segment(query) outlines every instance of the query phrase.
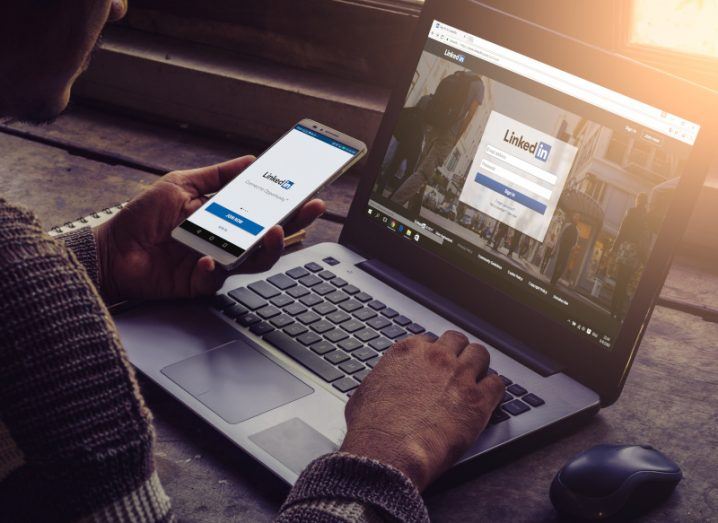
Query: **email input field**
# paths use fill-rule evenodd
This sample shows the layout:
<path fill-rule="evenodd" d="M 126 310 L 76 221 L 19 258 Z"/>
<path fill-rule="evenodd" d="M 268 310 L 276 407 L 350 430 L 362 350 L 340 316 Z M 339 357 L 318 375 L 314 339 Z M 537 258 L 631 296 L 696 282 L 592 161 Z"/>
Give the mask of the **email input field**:
<path fill-rule="evenodd" d="M 539 168 L 517 157 L 488 144 L 486 150 L 486 154 L 498 160 L 500 160 L 516 168 L 526 172 L 539 179 L 554 185 L 557 183 L 557 176 L 550 172 Z"/>
<path fill-rule="evenodd" d="M 552 194 L 551 190 L 527 179 L 519 175 L 514 172 L 499 166 L 485 158 L 481 162 L 480 167 L 485 173 L 489 173 L 497 176 L 517 186 L 527 190 L 539 196 L 548 200 Z"/>

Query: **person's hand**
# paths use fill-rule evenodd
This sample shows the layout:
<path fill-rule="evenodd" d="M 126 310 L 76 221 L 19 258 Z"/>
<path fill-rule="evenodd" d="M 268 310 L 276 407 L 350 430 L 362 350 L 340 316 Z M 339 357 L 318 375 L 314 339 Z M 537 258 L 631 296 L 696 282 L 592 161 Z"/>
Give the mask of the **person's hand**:
<path fill-rule="evenodd" d="M 349 400 L 345 412 L 347 431 L 341 450 L 355 455 L 369 457 L 393 466 L 405 474 L 422 490 L 457 460 L 476 439 L 486 426 L 493 411 L 499 403 L 504 391 L 504 384 L 497 375 L 486 375 L 489 364 L 489 353 L 480 344 L 469 344 L 465 335 L 448 330 L 433 344 L 425 336 L 415 336 L 398 342 L 385 354 Z"/>
<path fill-rule="evenodd" d="M 135 198 L 113 218 L 95 229 L 100 270 L 100 283 L 106 299 L 111 303 L 124 299 L 133 299 L 190 297 L 213 294 L 221 285 L 227 274 L 208 256 L 201 256 L 170 237 L 171 231 L 208 200 L 206 194 L 218 191 L 254 161 L 253 156 L 245 156 L 219 164 L 192 170 L 172 172 L 162 177 L 146 191 Z M 284 232 L 281 226 L 273 226 L 264 236 L 261 249 L 257 250 L 241 266 L 241 272 L 256 272 L 268 269 L 276 262 L 283 250 Z M 324 212 L 325 204 L 316 198 L 304 205 L 296 214 L 287 227 L 289 232 L 304 228 Z"/>

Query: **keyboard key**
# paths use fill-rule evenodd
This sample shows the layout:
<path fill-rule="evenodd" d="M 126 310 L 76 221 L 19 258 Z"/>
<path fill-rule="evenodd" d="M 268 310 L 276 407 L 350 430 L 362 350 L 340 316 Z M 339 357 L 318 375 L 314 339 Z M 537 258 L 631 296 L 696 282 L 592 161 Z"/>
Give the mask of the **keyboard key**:
<path fill-rule="evenodd" d="M 342 311 L 338 310 L 326 316 L 326 318 L 330 321 L 335 324 L 339 324 L 352 318 L 346 313 Z"/>
<path fill-rule="evenodd" d="M 399 313 L 395 310 L 391 308 L 386 308 L 380 313 L 384 316 L 391 319 L 399 315 Z"/>
<path fill-rule="evenodd" d="M 250 327 L 250 331 L 255 334 L 260 336 L 265 334 L 275 329 L 273 326 L 266 322 L 259 322 L 254 324 Z"/>
<path fill-rule="evenodd" d="M 375 351 L 370 348 L 366 346 L 353 352 L 352 355 L 355 358 L 361 361 L 367 361 L 378 355 Z"/>
<path fill-rule="evenodd" d="M 342 373 L 329 363 L 307 349 L 285 334 L 279 331 L 273 331 L 263 337 L 265 340 L 316 374 L 327 382 L 331 382 L 343 377 Z"/>
<path fill-rule="evenodd" d="M 336 365 L 341 363 L 349 359 L 348 355 L 342 351 L 338 350 L 329 353 L 324 356 L 325 359 L 331 363 Z"/>
<path fill-rule="evenodd" d="M 296 317 L 297 320 L 306 325 L 307 325 L 320 320 L 322 318 L 312 311 L 308 311 Z"/>
<path fill-rule="evenodd" d="M 267 281 L 279 289 L 284 290 L 295 286 L 298 284 L 291 278 L 284 273 L 280 273 L 267 278 Z"/>
<path fill-rule="evenodd" d="M 385 336 L 391 339 L 395 339 L 406 334 L 406 331 L 395 325 L 391 325 L 380 332 Z"/>
<path fill-rule="evenodd" d="M 230 307 L 224 309 L 223 314 L 229 317 L 229 318 L 236 319 L 248 312 L 247 308 L 233 301 Z"/>
<path fill-rule="evenodd" d="M 322 262 L 323 261 L 329 265 L 334 266 L 334 265 L 338 265 L 340 262 L 334 258 L 330 256 L 330 257 L 323 258 Z"/>
<path fill-rule="evenodd" d="M 364 292 L 360 292 L 354 296 L 356 300 L 357 300 L 363 303 L 370 302 L 368 301 L 372 300 L 372 296 Z M 346 288 L 345 291 L 346 293 Z"/>
<path fill-rule="evenodd" d="M 243 305 L 250 310 L 255 310 L 266 305 L 267 302 L 255 293 L 244 287 L 236 289 L 229 292 L 229 296 Z"/>
<path fill-rule="evenodd" d="M 281 314 L 277 316 L 270 320 L 271 324 L 278 328 L 283 328 L 295 322 L 289 315 L 285 314 Z"/>
<path fill-rule="evenodd" d="M 380 330 L 390 325 L 391 325 L 391 321 L 390 321 L 385 318 L 381 317 L 377 317 L 367 321 L 367 325 L 377 330 Z"/>
<path fill-rule="evenodd" d="M 334 325 L 330 322 L 325 320 L 321 320 L 311 324 L 310 328 L 319 334 L 322 334 L 333 329 Z"/>
<path fill-rule="evenodd" d="M 322 340 L 318 342 L 311 345 L 310 349 L 317 354 L 324 355 L 335 350 L 335 346 L 331 343 L 325 340 Z"/>
<path fill-rule="evenodd" d="M 303 277 L 299 279 L 299 282 L 303 285 L 307 287 L 311 287 L 316 285 L 322 283 L 323 280 L 312 274 Z"/>
<path fill-rule="evenodd" d="M 398 316 L 394 318 L 394 322 L 401 326 L 405 326 L 411 324 L 412 322 L 410 319 L 405 316 L 401 315 Z"/>
<path fill-rule="evenodd" d="M 507 388 L 508 392 L 509 392 L 515 396 L 522 396 L 527 393 L 527 390 L 523 387 L 517 384 L 513 384 Z"/>
<path fill-rule="evenodd" d="M 301 344 L 308 346 L 321 340 L 320 336 L 313 332 L 308 332 L 301 335 L 296 338 Z"/>
<path fill-rule="evenodd" d="M 313 287 L 312 291 L 321 296 L 324 296 L 334 292 L 335 288 L 328 283 L 324 282 L 320 284 Z"/>
<path fill-rule="evenodd" d="M 381 352 L 387 349 L 393 345 L 393 342 L 387 339 L 382 337 L 383 338 L 378 338 L 371 341 L 369 345 L 376 350 Z"/>
<path fill-rule="evenodd" d="M 318 296 L 314 294 L 310 294 L 299 299 L 300 302 L 305 305 L 309 307 L 312 307 L 318 304 L 323 302 L 323 300 Z"/>
<path fill-rule="evenodd" d="M 432 343 L 438 340 L 439 336 L 433 332 L 428 331 L 430 332 L 426 332 L 422 335 L 425 336 Z"/>
<path fill-rule="evenodd" d="M 380 356 L 376 356 L 368 361 L 366 363 L 367 366 L 373 369 L 378 363 L 379 362 L 381 358 Z"/>
<path fill-rule="evenodd" d="M 294 302 L 294 300 L 289 296 L 285 294 L 279 294 L 281 295 L 275 297 L 270 300 L 271 301 L 269 302 L 278 307 L 283 307 Z"/>
<path fill-rule="evenodd" d="M 304 265 L 305 268 L 312 272 L 318 272 L 322 270 L 323 268 L 322 266 L 315 262 L 311 262 Z"/>
<path fill-rule="evenodd" d="M 353 313 L 356 318 L 362 321 L 366 321 L 376 316 L 376 312 L 368 308 L 364 307 L 357 310 Z"/>
<path fill-rule="evenodd" d="M 320 272 L 319 271 L 318 276 L 325 280 L 330 280 L 336 277 L 336 275 L 332 272 L 328 270 L 324 270 Z"/>
<path fill-rule="evenodd" d="M 508 386 L 512 384 L 514 382 L 505 376 L 501 375 L 499 377 L 503 382 L 505 386 Z"/>
<path fill-rule="evenodd" d="M 306 288 L 302 286 L 298 286 L 290 289 L 287 292 L 288 295 L 294 298 L 300 298 L 308 294 L 309 294 L 310 291 Z"/>
<path fill-rule="evenodd" d="M 363 346 L 363 344 L 354 338 L 347 338 L 339 343 L 338 346 L 342 349 L 347 352 L 351 352 Z"/>
<path fill-rule="evenodd" d="M 497 424 L 504 421 L 509 420 L 510 416 L 500 409 L 497 408 L 493 413 L 489 421 L 490 424 Z"/>
<path fill-rule="evenodd" d="M 352 319 L 352 320 L 344 322 L 341 326 L 341 328 L 350 333 L 355 332 L 364 328 L 364 324 L 357 320 Z"/>
<path fill-rule="evenodd" d="M 353 378 L 349 377 L 345 377 L 339 380 L 338 380 L 331 385 L 336 388 L 341 392 L 346 393 L 350 392 L 359 386 L 359 384 Z"/>
<path fill-rule="evenodd" d="M 332 313 L 337 310 L 332 304 L 327 302 L 323 302 L 312 308 L 318 314 L 323 315 L 327 315 Z"/>
<path fill-rule="evenodd" d="M 360 382 L 362 382 L 371 371 L 371 369 L 369 368 L 365 368 L 365 369 L 356 373 L 352 375 L 352 378 Z"/>
<path fill-rule="evenodd" d="M 300 303 L 294 302 L 284 308 L 284 312 L 293 316 L 295 316 L 304 312 L 308 309 Z"/>
<path fill-rule="evenodd" d="M 294 323 L 284 328 L 284 332 L 289 335 L 293 337 L 306 333 L 308 330 L 306 327 L 299 323 Z"/>
<path fill-rule="evenodd" d="M 294 279 L 298 279 L 303 277 L 309 274 L 309 272 L 303 267 L 296 267 L 286 272 L 287 275 Z"/>
<path fill-rule="evenodd" d="M 347 281 L 341 278 L 337 277 L 331 280 L 331 284 L 335 286 L 335 287 L 342 288 L 348 285 Z"/>
<path fill-rule="evenodd" d="M 343 291 L 348 294 L 351 295 L 355 295 L 359 293 L 361 291 L 355 286 L 350 284 L 344 287 L 343 286 Z"/>
<path fill-rule="evenodd" d="M 425 331 L 424 327 L 416 323 L 412 323 L 405 328 L 410 332 L 414 334 L 419 334 Z"/>
<path fill-rule="evenodd" d="M 525 395 L 522 398 L 523 401 L 534 407 L 537 407 L 542 405 L 546 402 L 541 398 L 532 393 L 530 393 Z"/>
<path fill-rule="evenodd" d="M 367 342 L 379 336 L 377 332 L 369 328 L 365 328 L 353 334 L 358 339 L 364 342 Z"/>
<path fill-rule="evenodd" d="M 351 299 L 351 300 L 346 301 L 339 304 L 339 307 L 347 312 L 352 312 L 360 308 L 361 308 L 361 304 L 355 300 Z"/>
<path fill-rule="evenodd" d="M 516 399 L 502 405 L 501 408 L 506 411 L 515 416 L 519 415 L 529 410 L 531 408 L 520 400 Z"/>
<path fill-rule="evenodd" d="M 279 294 L 279 292 L 276 288 L 263 280 L 258 281 L 248 285 L 249 289 L 250 289 L 264 298 L 269 299 Z"/>
<path fill-rule="evenodd" d="M 336 304 L 340 303 L 349 299 L 348 295 L 341 291 L 338 290 L 331 293 L 326 296 L 326 300 L 330 301 L 332 303 Z"/>
<path fill-rule="evenodd" d="M 487 370 L 487 375 L 498 374 L 497 371 L 492 368 L 489 367 Z"/>
<path fill-rule="evenodd" d="M 373 309 L 376 310 L 382 310 L 382 309 L 386 308 L 386 305 L 380 301 L 376 300 L 371 300 L 367 305 Z"/>
<path fill-rule="evenodd" d="M 335 343 L 348 338 L 348 334 L 341 330 L 336 328 L 330 331 L 329 331 L 324 334 L 325 338 Z"/>
<path fill-rule="evenodd" d="M 365 367 L 361 363 L 357 361 L 352 359 L 343 363 L 339 365 L 339 369 L 348 374 L 352 374 L 359 371 L 363 370 Z"/>
<path fill-rule="evenodd" d="M 256 311 L 255 313 L 264 319 L 269 319 L 279 315 L 282 311 L 271 305 L 262 308 Z"/>
<path fill-rule="evenodd" d="M 218 310 L 223 310 L 237 303 L 231 298 L 227 295 L 223 294 L 219 294 L 212 297 L 211 304 L 212 307 Z"/>
<path fill-rule="evenodd" d="M 504 392 L 503 396 L 500 403 L 504 403 L 513 399 L 513 396 L 507 392 Z"/>
<path fill-rule="evenodd" d="M 252 325 L 261 321 L 261 318 L 252 313 L 241 316 L 237 321 L 241 325 L 247 327 Z"/>

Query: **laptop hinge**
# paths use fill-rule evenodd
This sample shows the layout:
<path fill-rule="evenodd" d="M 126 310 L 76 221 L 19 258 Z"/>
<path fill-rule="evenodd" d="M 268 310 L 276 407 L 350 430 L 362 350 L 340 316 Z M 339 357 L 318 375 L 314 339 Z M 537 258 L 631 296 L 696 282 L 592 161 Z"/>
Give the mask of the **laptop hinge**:
<path fill-rule="evenodd" d="M 474 314 L 462 308 L 423 285 L 409 278 L 390 266 L 376 259 L 370 259 L 359 263 L 356 266 L 438 314 L 475 336 L 508 355 L 545 377 L 562 371 L 561 366 L 556 362 L 500 329 L 483 320 Z"/>

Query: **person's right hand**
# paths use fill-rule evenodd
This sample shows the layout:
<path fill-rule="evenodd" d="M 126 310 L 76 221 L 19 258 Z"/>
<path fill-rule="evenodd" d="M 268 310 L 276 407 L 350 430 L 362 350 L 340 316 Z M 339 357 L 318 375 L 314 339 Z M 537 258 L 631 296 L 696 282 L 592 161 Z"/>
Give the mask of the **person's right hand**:
<path fill-rule="evenodd" d="M 407 476 L 422 490 L 455 462 L 471 445 L 486 426 L 493 411 L 499 403 L 505 387 L 498 375 L 486 375 L 490 358 L 485 348 L 478 344 L 469 344 L 465 335 L 452 331 L 448 331 L 433 343 L 423 336 L 416 336 L 397 342 L 384 356 L 351 397 L 346 407 L 347 434 L 340 450 L 354 455 L 372 458 L 397 468 Z"/>

